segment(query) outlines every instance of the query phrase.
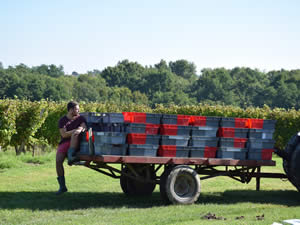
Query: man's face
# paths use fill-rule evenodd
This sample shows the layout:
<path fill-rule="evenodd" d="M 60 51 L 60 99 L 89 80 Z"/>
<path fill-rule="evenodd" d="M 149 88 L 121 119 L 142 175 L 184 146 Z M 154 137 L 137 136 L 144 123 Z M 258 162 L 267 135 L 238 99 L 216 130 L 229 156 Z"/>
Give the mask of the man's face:
<path fill-rule="evenodd" d="M 72 115 L 74 116 L 78 116 L 79 114 L 79 110 L 80 112 L 79 107 L 77 104 L 72 110 Z"/>

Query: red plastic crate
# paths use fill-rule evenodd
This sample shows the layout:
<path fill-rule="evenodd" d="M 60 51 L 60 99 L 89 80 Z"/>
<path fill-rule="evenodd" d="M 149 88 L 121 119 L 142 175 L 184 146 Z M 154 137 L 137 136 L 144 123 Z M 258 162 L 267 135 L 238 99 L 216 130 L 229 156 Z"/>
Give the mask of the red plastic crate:
<path fill-rule="evenodd" d="M 187 126 L 189 125 L 189 121 L 190 117 L 189 115 L 177 115 L 177 125 Z"/>
<path fill-rule="evenodd" d="M 122 112 L 122 113 L 124 117 L 124 122 L 127 123 L 132 123 L 132 113 L 130 112 Z"/>
<path fill-rule="evenodd" d="M 271 160 L 272 158 L 272 154 L 274 150 L 272 149 L 262 149 L 262 157 L 261 155 L 263 161 L 264 160 Z"/>
<path fill-rule="evenodd" d="M 196 126 L 206 126 L 206 116 L 190 116 L 189 123 L 189 125 Z"/>
<path fill-rule="evenodd" d="M 264 121 L 263 119 L 251 119 L 250 122 L 250 127 L 248 128 L 257 129 L 263 129 L 263 125 Z"/>
<path fill-rule="evenodd" d="M 130 144 L 146 144 L 146 142 L 147 134 L 146 134 L 131 133 L 127 135 L 127 143 Z"/>
<path fill-rule="evenodd" d="M 146 113 L 134 112 L 132 112 L 133 123 L 146 123 Z"/>
<path fill-rule="evenodd" d="M 146 134 L 150 134 L 154 135 L 159 134 L 159 130 L 160 126 L 159 124 L 146 124 L 145 132 Z"/>
<path fill-rule="evenodd" d="M 170 145 L 160 145 L 158 151 L 158 156 L 167 157 L 176 157 L 176 146 Z"/>
<path fill-rule="evenodd" d="M 204 150 L 204 158 L 215 158 L 216 156 L 217 147 L 212 147 L 206 146 Z"/>
<path fill-rule="evenodd" d="M 178 127 L 177 125 L 169 125 L 163 124 L 165 125 L 161 125 L 160 130 L 160 134 L 163 135 L 177 135 Z"/>
<path fill-rule="evenodd" d="M 249 125 L 250 125 L 248 121 L 250 119 L 246 118 L 235 118 L 235 128 L 250 128 Z"/>
<path fill-rule="evenodd" d="M 245 148 L 246 146 L 246 144 L 248 140 L 247 138 L 234 138 L 234 147 L 237 148 Z"/>
<path fill-rule="evenodd" d="M 124 122 L 127 123 L 146 123 L 146 113 L 136 112 L 122 112 L 122 113 L 124 117 Z"/>
<path fill-rule="evenodd" d="M 235 137 L 235 128 L 219 128 L 218 133 L 217 131 L 217 136 L 220 137 L 226 137 L 231 138 Z"/>

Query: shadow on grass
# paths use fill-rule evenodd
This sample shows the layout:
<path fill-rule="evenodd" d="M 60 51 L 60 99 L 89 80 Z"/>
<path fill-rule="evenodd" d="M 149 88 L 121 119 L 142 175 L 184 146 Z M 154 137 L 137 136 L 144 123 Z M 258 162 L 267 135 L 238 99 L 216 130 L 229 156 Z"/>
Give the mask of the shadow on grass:
<path fill-rule="evenodd" d="M 71 210 L 91 208 L 98 208 L 102 207 L 107 208 L 119 208 L 123 207 L 132 208 L 150 208 L 154 206 L 159 206 L 163 205 L 159 193 L 153 193 L 152 196 L 146 197 L 129 197 L 122 193 L 102 192 L 67 192 L 60 196 L 56 196 L 54 192 L 0 192 L 0 209 L 20 209 L 43 210 Z"/>
<path fill-rule="evenodd" d="M 231 204 L 247 202 L 253 203 L 264 204 L 272 204 L 288 206 L 300 206 L 300 193 L 296 191 L 277 190 L 271 191 L 266 191 L 244 190 L 227 190 L 223 192 L 217 192 L 200 195 L 199 201 L 198 199 L 197 204 L 207 203 L 220 204 Z"/>
<path fill-rule="evenodd" d="M 0 209 L 19 209 L 42 210 L 71 210 L 93 208 L 98 208 L 102 207 L 107 208 L 119 208 L 123 207 L 132 208 L 149 208 L 157 206 L 163 206 L 164 204 L 158 192 L 154 192 L 151 197 L 130 197 L 126 196 L 122 193 L 101 192 L 70 192 L 66 193 L 61 196 L 57 196 L 52 192 L 0 192 Z M 300 193 L 293 191 L 258 191 L 260 192 L 249 190 L 228 190 L 224 192 L 220 192 L 206 193 L 202 194 L 196 204 L 218 204 L 222 205 L 248 202 L 262 204 L 274 204 L 288 206 L 300 206 Z"/>

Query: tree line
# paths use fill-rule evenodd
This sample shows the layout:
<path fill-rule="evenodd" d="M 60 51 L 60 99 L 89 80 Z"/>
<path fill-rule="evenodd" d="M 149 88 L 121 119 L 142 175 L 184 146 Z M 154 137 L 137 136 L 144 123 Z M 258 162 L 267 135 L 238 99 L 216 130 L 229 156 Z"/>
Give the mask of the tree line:
<path fill-rule="evenodd" d="M 15 98 L 36 101 L 43 99 L 54 101 L 66 101 L 73 99 L 82 102 L 97 102 L 133 103 L 151 106 L 158 104 L 192 105 L 198 103 L 231 105 L 243 108 L 252 107 L 262 107 L 266 105 L 271 107 L 290 108 L 300 109 L 300 70 L 280 70 L 265 72 L 256 69 L 237 67 L 232 69 L 218 68 L 205 68 L 198 74 L 194 63 L 186 60 L 180 60 L 167 62 L 163 60 L 152 66 L 143 66 L 137 62 L 131 62 L 127 60 L 123 60 L 112 66 L 107 67 L 101 71 L 96 69 L 81 75 L 74 71 L 70 76 L 64 72 L 63 66 L 49 65 L 43 64 L 39 66 L 29 67 L 23 64 L 4 68 L 0 62 L 0 98 Z"/>

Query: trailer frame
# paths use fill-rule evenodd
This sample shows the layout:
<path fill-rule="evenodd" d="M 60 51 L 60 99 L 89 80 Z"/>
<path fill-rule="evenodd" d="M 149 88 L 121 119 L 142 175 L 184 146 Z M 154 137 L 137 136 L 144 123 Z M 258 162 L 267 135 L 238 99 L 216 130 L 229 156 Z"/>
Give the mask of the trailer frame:
<path fill-rule="evenodd" d="M 162 197 L 166 202 L 181 204 L 190 204 L 197 200 L 200 193 L 200 179 L 204 180 L 222 176 L 226 176 L 236 181 L 243 183 L 249 183 L 254 177 L 256 180 L 256 190 L 260 191 L 260 182 L 261 178 L 276 178 L 287 179 L 287 175 L 280 173 L 275 173 L 261 172 L 261 166 L 275 166 L 276 162 L 272 160 L 242 160 L 232 159 L 210 158 L 190 158 L 168 157 L 125 156 L 121 156 L 105 155 L 101 156 L 89 155 L 80 155 L 77 165 L 81 165 L 98 172 L 116 179 L 120 179 L 121 188 L 126 195 L 151 195 L 154 189 L 156 184 L 159 184 Z M 179 182 L 177 190 L 170 191 L 177 178 L 170 178 L 172 172 L 177 169 L 181 175 L 181 179 L 185 182 L 190 182 L 183 187 L 179 187 Z M 186 202 L 186 198 L 173 198 L 176 193 L 181 193 L 183 189 L 191 189 L 191 186 L 196 196 Z M 157 172 L 163 167 L 164 171 L 160 176 Z M 115 168 L 115 164 L 121 164 L 121 169 Z M 168 179 L 173 179 L 172 184 L 167 182 Z M 199 188 L 195 187 L 199 184 Z"/>

